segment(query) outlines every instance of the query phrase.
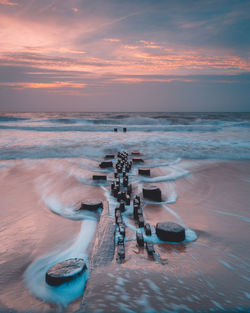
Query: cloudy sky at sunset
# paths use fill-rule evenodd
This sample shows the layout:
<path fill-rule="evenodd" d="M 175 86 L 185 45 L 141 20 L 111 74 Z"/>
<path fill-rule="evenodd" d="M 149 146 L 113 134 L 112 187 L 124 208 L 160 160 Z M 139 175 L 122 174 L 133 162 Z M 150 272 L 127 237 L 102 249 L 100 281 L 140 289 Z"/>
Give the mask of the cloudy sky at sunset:
<path fill-rule="evenodd" d="M 249 61 L 250 31 L 250 0 L 208 0 L 204 1 L 178 0 L 0 0 L 0 111 L 250 111 L 250 65 Z"/>

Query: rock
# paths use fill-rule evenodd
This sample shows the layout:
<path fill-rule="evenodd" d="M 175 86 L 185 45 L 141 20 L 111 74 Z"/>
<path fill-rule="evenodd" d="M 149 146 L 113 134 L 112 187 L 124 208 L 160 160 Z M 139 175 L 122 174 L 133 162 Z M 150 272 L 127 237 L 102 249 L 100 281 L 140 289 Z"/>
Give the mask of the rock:
<path fill-rule="evenodd" d="M 107 176 L 105 175 L 93 175 L 93 180 L 107 180 Z"/>
<path fill-rule="evenodd" d="M 143 197 L 156 202 L 161 202 L 162 200 L 161 196 L 161 192 L 160 188 L 156 187 L 158 186 L 151 185 L 150 186 L 144 187 L 143 188 Z"/>
<path fill-rule="evenodd" d="M 134 158 L 133 157 L 132 162 L 136 164 L 139 163 L 144 163 L 144 160 L 140 158 Z"/>
<path fill-rule="evenodd" d="M 148 256 L 152 257 L 150 256 L 153 256 L 154 252 L 155 252 L 153 242 L 149 241 L 146 242 L 146 247 L 148 255 Z"/>
<path fill-rule="evenodd" d="M 150 176 L 150 169 L 146 168 L 139 168 L 138 170 L 138 174 L 141 175 L 146 176 Z"/>
<path fill-rule="evenodd" d="M 103 209 L 103 203 L 101 201 L 95 200 L 87 200 L 89 201 L 82 202 L 80 208 L 80 210 L 92 210 L 90 211 L 96 210 L 100 208 Z"/>
<path fill-rule="evenodd" d="M 114 159 L 115 157 L 115 155 L 111 154 L 107 154 L 109 155 L 105 155 L 105 159 Z"/>
<path fill-rule="evenodd" d="M 175 223 L 169 222 L 164 222 L 162 223 L 157 223 L 156 228 L 156 233 L 159 238 L 160 239 L 164 241 L 177 242 L 179 242 L 185 240 L 185 228 Z"/>
<path fill-rule="evenodd" d="M 108 168 L 113 167 L 113 165 L 112 161 L 104 161 L 100 163 L 99 166 L 101 168 Z"/>
<path fill-rule="evenodd" d="M 151 236 L 152 233 L 151 230 L 150 224 L 146 223 L 148 224 L 145 224 L 144 229 L 147 236 Z"/>
<path fill-rule="evenodd" d="M 83 259 L 76 258 L 73 258 L 66 260 L 55 265 L 48 269 L 46 273 L 46 282 L 51 285 L 56 286 L 57 286 L 66 282 L 73 279 L 85 271 L 87 268 L 86 264 Z"/>
<path fill-rule="evenodd" d="M 144 247 L 144 238 L 142 233 L 137 231 L 136 234 L 136 238 L 138 246 L 143 247 Z"/>

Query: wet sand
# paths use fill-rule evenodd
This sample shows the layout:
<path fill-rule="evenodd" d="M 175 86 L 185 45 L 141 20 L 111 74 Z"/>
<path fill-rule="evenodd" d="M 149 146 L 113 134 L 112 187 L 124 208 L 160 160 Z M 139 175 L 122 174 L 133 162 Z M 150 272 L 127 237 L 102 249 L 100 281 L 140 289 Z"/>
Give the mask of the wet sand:
<path fill-rule="evenodd" d="M 165 185 L 165 190 L 163 183 L 156 183 L 167 195 L 166 188 L 171 189 L 175 188 L 178 198 L 176 202 L 165 206 L 148 204 L 144 208 L 144 215 L 147 221 L 153 224 L 160 221 L 170 221 L 182 223 L 197 233 L 197 240 L 188 243 L 172 244 L 160 243 L 155 245 L 156 251 L 160 254 L 163 264 L 158 264 L 147 256 L 146 250 L 137 248 L 135 241 L 126 242 L 126 258 L 123 264 L 116 264 L 115 260 L 107 267 L 98 269 L 93 272 L 88 283 L 80 312 L 206 312 L 246 312 L 250 309 L 249 290 L 249 224 L 250 220 L 249 209 L 249 188 L 250 162 L 227 162 L 183 161 L 182 166 L 188 169 L 191 173 L 175 182 L 170 182 Z M 152 171 L 153 175 L 163 175 L 169 170 L 165 168 L 165 173 L 163 169 L 156 169 Z"/>
<path fill-rule="evenodd" d="M 57 249 L 62 250 L 72 245 L 72 241 L 79 234 L 81 226 L 81 221 L 64 218 L 59 215 L 54 213 L 49 209 L 49 205 L 53 197 L 57 196 L 62 203 L 68 204 L 89 198 L 90 189 L 93 197 L 99 196 L 103 197 L 99 187 L 82 185 L 72 174 L 66 170 L 74 171 L 75 169 L 70 162 L 53 159 L 52 160 L 34 161 L 10 161 L 8 167 L 1 169 L 0 184 L 0 196 L 1 200 L 0 221 L 0 234 L 1 238 L 0 255 L 0 312 L 25 312 L 31 310 L 35 312 L 55 312 L 60 310 L 56 305 L 44 302 L 31 295 L 31 291 L 27 287 L 24 281 L 24 274 L 27 269 L 36 259 Z M 75 308 L 79 307 L 80 299 Z M 77 168 L 77 170 L 81 175 L 81 170 Z"/>
<path fill-rule="evenodd" d="M 210 161 L 182 160 L 174 170 L 175 165 L 152 169 L 152 176 L 163 177 L 179 170 L 180 178 L 176 180 L 169 180 L 154 183 L 162 189 L 164 198 L 170 202 L 162 205 L 144 203 L 144 215 L 147 221 L 153 225 L 160 221 L 171 221 L 181 223 L 196 233 L 197 239 L 178 244 L 156 243 L 155 248 L 160 257 L 157 262 L 147 257 L 147 251 L 136 246 L 133 220 L 128 215 L 126 221 L 131 228 L 127 227 L 126 258 L 124 264 L 117 264 L 115 259 L 105 266 L 95 267 L 91 273 L 85 289 L 84 297 L 76 299 L 64 312 L 161 312 L 225 311 L 246 312 L 250 307 L 249 280 L 249 199 L 250 161 L 217 162 Z M 48 207 L 53 205 L 52 196 L 57 195 L 62 203 L 69 204 L 90 196 L 107 201 L 103 188 L 88 184 L 88 179 L 94 172 L 84 167 L 84 160 L 45 160 L 28 164 L 16 161 L 14 166 L 1 169 L 0 185 L 1 209 L 1 221 L 0 304 L 0 312 L 27 312 L 56 312 L 60 310 L 54 305 L 48 304 L 32 296 L 23 280 L 23 276 L 29 265 L 41 256 L 61 245 L 71 244 L 72 239 L 80 233 L 81 221 L 61 217 L 51 212 Z M 138 193 L 143 182 L 138 181 Z M 98 165 L 90 163 L 93 169 Z M 94 238 L 90 247 L 95 243 Z"/>

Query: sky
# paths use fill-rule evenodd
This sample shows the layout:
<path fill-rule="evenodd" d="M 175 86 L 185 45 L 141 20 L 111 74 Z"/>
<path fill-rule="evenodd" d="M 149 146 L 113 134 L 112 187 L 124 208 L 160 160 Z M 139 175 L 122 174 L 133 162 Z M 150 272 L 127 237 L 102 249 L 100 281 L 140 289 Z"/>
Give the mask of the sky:
<path fill-rule="evenodd" d="M 0 0 L 0 111 L 30 112 L 105 111 L 125 112 L 146 111 L 250 111 L 250 64 L 249 60 L 250 46 L 250 1 L 242 0 L 83 0 Z"/>

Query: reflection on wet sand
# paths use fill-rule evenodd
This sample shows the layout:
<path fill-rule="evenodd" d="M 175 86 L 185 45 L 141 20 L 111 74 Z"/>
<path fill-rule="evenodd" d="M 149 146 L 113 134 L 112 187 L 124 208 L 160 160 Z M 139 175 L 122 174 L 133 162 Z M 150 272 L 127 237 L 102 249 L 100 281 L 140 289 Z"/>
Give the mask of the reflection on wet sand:
<path fill-rule="evenodd" d="M 65 311 L 92 312 L 100 311 L 107 312 L 149 312 L 186 311 L 227 310 L 231 308 L 247 308 L 249 301 L 248 295 L 249 273 L 247 242 L 241 238 L 248 238 L 248 219 L 239 219 L 237 215 L 247 217 L 248 197 L 248 189 L 244 180 L 250 173 L 249 162 L 231 162 L 225 163 L 188 161 L 178 162 L 179 167 L 190 172 L 189 176 L 184 176 L 175 181 L 155 182 L 161 188 L 166 202 L 171 198 L 172 203 L 143 203 L 145 219 L 153 228 L 152 236 L 145 236 L 145 240 L 153 240 L 157 258 L 149 258 L 146 249 L 138 247 L 135 238 L 136 226 L 132 217 L 131 207 L 126 211 L 124 218 L 127 241 L 125 241 L 126 257 L 122 264 L 117 264 L 116 260 L 108 257 L 108 263 L 97 262 L 92 271 L 86 286 L 82 307 L 81 297 L 70 303 Z M 31 296 L 23 279 L 23 274 L 43 256 L 47 255 L 52 251 L 66 251 L 80 240 L 79 250 L 89 256 L 91 248 L 95 251 L 95 240 L 90 241 L 90 249 L 80 246 L 88 239 L 90 230 L 86 233 L 82 224 L 83 219 L 94 223 L 99 220 L 84 214 L 79 217 L 73 209 L 77 202 L 90 197 L 110 202 L 109 214 L 102 216 L 112 217 L 115 205 L 109 197 L 109 191 L 107 186 L 94 185 L 90 183 L 91 169 L 82 169 L 73 159 L 49 160 L 30 162 L 17 161 L 1 169 L 0 181 L 1 185 L 0 196 L 2 200 L 1 221 L 1 257 L 1 275 L 0 282 L 2 287 L 0 298 L 2 311 L 8 308 L 19 311 L 35 310 L 39 312 L 56 312 L 60 306 L 40 301 L 38 295 Z M 155 235 L 154 227 L 158 221 L 182 222 L 188 231 L 193 231 L 197 237 L 189 236 L 187 241 L 178 244 L 161 242 Z M 138 183 L 138 188 L 134 192 L 140 193 L 142 185 L 132 173 L 130 179 Z M 159 176 L 164 177 L 166 169 L 156 169 Z M 99 235 L 101 238 L 103 229 L 99 228 Z M 221 214 L 215 211 L 222 211 L 230 214 Z M 235 190 L 231 194 L 228 190 Z M 227 197 L 221 197 L 226 193 Z"/>

